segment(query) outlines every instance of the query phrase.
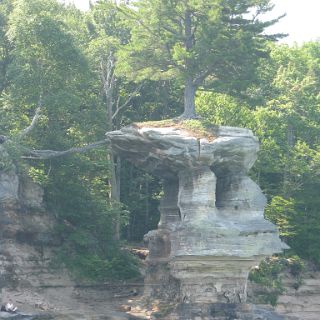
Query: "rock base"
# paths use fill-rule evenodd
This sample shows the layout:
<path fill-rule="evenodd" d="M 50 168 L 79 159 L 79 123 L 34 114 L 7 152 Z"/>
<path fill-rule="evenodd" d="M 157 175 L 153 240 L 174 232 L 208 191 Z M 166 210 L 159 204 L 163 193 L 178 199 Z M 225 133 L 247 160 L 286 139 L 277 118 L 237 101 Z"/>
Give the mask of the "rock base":
<path fill-rule="evenodd" d="M 182 303 L 177 306 L 172 311 L 167 314 L 162 314 L 159 311 L 158 315 L 154 315 L 153 319 L 179 320 L 183 319 L 184 320 L 281 320 L 288 319 L 283 316 L 277 314 L 270 308 L 257 306 L 249 304 L 218 303 L 214 304 L 190 304 Z"/>
<path fill-rule="evenodd" d="M 258 264 L 265 257 L 282 252 L 287 246 L 280 241 L 277 228 L 270 222 L 264 219 L 264 211 L 267 201 L 258 185 L 248 176 L 248 172 L 255 162 L 259 145 L 257 138 L 247 129 L 224 127 L 213 127 L 204 132 L 196 132 L 186 129 L 182 122 L 180 125 L 157 127 L 146 124 L 135 125 L 107 133 L 112 148 L 115 153 L 147 171 L 163 179 L 163 194 L 159 209 L 161 216 L 158 229 L 151 231 L 145 236 L 149 249 L 145 282 L 145 295 L 163 302 L 172 303 L 175 299 L 186 310 L 192 306 L 222 303 L 246 303 L 247 291 L 247 280 L 250 269 Z M 178 310 L 176 316 L 171 319 L 200 319 Z M 210 312 L 206 310 L 203 319 L 210 316 Z M 230 316 L 225 319 L 237 319 Z"/>

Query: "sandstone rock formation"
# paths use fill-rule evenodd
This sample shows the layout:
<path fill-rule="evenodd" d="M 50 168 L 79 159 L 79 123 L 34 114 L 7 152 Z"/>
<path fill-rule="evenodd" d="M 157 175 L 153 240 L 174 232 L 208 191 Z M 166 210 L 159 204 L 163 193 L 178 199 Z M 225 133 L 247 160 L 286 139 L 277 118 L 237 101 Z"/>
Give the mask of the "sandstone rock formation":
<path fill-rule="evenodd" d="M 281 314 L 294 317 L 297 319 L 310 320 L 318 320 L 320 313 L 320 272 L 312 272 L 312 274 L 304 274 L 301 280 L 301 284 L 297 287 L 294 279 L 288 279 L 288 278 L 283 281 L 285 287 L 285 291 L 278 299 L 276 307 L 276 311 Z"/>
<path fill-rule="evenodd" d="M 0 312 L 0 319 L 48 320 L 53 319 L 59 320 L 63 319 L 74 320 L 108 319 L 115 320 L 136 319 L 135 317 L 116 311 L 118 304 L 124 303 L 123 299 L 114 298 L 117 288 L 99 285 L 97 289 L 91 284 L 87 285 L 70 278 L 65 269 L 54 269 L 51 265 L 54 249 L 61 243 L 54 235 L 53 231 L 56 221 L 53 215 L 46 210 L 43 201 L 43 189 L 26 176 L 18 173 L 5 149 L 5 145 L 0 145 L 0 305 L 10 302 L 18 307 L 18 313 Z"/>
<path fill-rule="evenodd" d="M 214 127 L 206 134 L 174 126 L 162 127 L 133 125 L 122 130 L 106 133 L 114 151 L 124 158 L 163 179 L 164 194 L 160 206 L 161 217 L 158 229 L 147 233 L 146 238 L 149 242 L 150 255 L 148 261 L 148 269 L 145 281 L 146 295 L 169 300 L 175 299 L 182 303 L 200 304 L 213 303 L 238 303 L 246 301 L 246 293 L 247 279 L 250 268 L 256 265 L 265 257 L 282 251 L 286 246 L 280 241 L 276 227 L 264 218 L 263 214 L 266 200 L 257 184 L 248 177 L 248 172 L 255 162 L 259 145 L 257 140 L 250 130 L 230 127 Z"/>
<path fill-rule="evenodd" d="M 314 266 L 306 264 L 305 269 L 300 274 L 296 275 L 291 273 L 290 270 L 286 270 L 279 275 L 283 292 L 278 296 L 275 308 L 278 314 L 297 320 L 318 320 L 320 313 L 320 273 L 314 269 Z M 265 298 L 274 294 L 273 288 L 263 286 L 253 282 L 248 282 L 248 300 L 254 303 L 265 303 Z"/>
<path fill-rule="evenodd" d="M 12 297 L 10 291 L 47 287 L 51 286 L 55 287 L 63 284 L 66 285 L 66 277 L 55 274 L 50 270 L 49 265 L 52 257 L 51 252 L 52 247 L 56 245 L 57 241 L 52 232 L 55 222 L 54 218 L 49 214 L 45 210 L 43 202 L 43 189 L 29 178 L 25 176 L 18 176 L 16 168 L 12 163 L 4 147 L 0 144 L 0 297 L 2 302 L 9 301 Z"/>

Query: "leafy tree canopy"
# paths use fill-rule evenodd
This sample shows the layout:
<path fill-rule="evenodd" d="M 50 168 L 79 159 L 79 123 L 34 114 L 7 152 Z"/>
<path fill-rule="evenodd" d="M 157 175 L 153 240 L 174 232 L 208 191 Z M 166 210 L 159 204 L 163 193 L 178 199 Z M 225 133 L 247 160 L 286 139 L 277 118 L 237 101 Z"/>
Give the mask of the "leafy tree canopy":
<path fill-rule="evenodd" d="M 267 57 L 268 51 L 265 44 L 267 40 L 274 40 L 281 35 L 265 35 L 264 30 L 279 20 L 263 21 L 259 19 L 260 15 L 273 9 L 269 0 L 212 0 L 208 1 L 198 0 L 142 0 L 134 2 L 135 8 L 120 7 L 121 11 L 129 18 L 132 36 L 129 45 L 124 47 L 119 59 L 123 62 L 120 72 L 131 73 L 132 78 L 166 79 L 177 78 L 184 85 L 184 117 L 195 117 L 194 101 L 196 89 L 200 86 L 226 90 L 240 90 L 247 86 L 252 79 L 260 58 Z"/>

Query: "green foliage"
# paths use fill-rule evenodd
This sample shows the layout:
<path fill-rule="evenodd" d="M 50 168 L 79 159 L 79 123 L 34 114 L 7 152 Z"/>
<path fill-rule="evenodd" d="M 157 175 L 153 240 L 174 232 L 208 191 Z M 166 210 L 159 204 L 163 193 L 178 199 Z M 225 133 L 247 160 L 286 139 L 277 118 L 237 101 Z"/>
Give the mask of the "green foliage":
<path fill-rule="evenodd" d="M 320 88 L 319 55 L 319 41 L 299 47 L 291 47 L 283 46 L 271 47 L 271 60 L 264 62 L 260 69 L 259 91 L 257 85 L 252 85 L 243 95 L 236 98 L 223 94 L 202 92 L 198 94 L 196 102 L 199 114 L 206 119 L 215 124 L 230 125 L 250 128 L 259 138 L 261 144 L 258 159 L 251 173 L 268 197 L 268 205 L 266 209 L 266 217 L 279 226 L 281 236 L 296 253 L 319 264 L 320 260 L 320 253 L 318 243 L 320 243 L 319 222 L 319 199 L 318 192 L 320 185 L 319 164 L 320 152 L 320 105 L 319 94 Z M 262 103 L 254 108 L 253 101 Z"/>
<path fill-rule="evenodd" d="M 266 208 L 265 213 L 266 218 L 275 223 L 279 228 L 280 236 L 287 238 L 291 238 L 295 236 L 295 226 L 293 222 L 295 213 L 294 206 L 294 201 L 292 198 L 287 200 L 279 196 L 274 196 L 271 201 Z"/>
<path fill-rule="evenodd" d="M 184 87 L 184 117 L 194 117 L 194 99 L 195 91 L 201 86 L 226 92 L 238 92 L 244 89 L 252 82 L 259 60 L 268 56 L 267 40 L 275 39 L 280 35 L 268 36 L 264 35 L 264 29 L 278 21 L 278 19 L 264 22 L 256 17 L 251 19 L 247 18 L 250 14 L 258 16 L 271 10 L 270 0 L 247 0 L 235 1 L 231 0 L 193 1 L 186 0 L 182 1 L 143 0 L 133 2 L 131 7 L 119 5 L 118 10 L 127 18 L 131 33 L 130 42 L 118 52 L 118 58 L 121 62 L 117 69 L 118 73 L 125 74 L 132 79 L 168 80 L 177 79 Z"/>
<path fill-rule="evenodd" d="M 114 218 L 119 215 L 122 219 L 121 223 L 125 224 L 128 218 L 128 213 L 119 203 L 109 203 L 109 187 L 104 180 L 108 178 L 108 167 L 100 161 L 102 154 L 106 155 L 106 151 L 96 151 L 85 156 L 75 156 L 57 160 L 51 162 L 49 182 L 46 187 L 46 201 L 49 210 L 55 214 L 59 222 L 56 232 L 64 239 L 59 254 L 59 260 L 65 263 L 77 275 L 82 277 L 86 276 L 92 280 L 103 280 L 136 277 L 138 272 L 137 262 L 128 254 L 119 250 L 119 244 L 114 238 Z"/>
<path fill-rule="evenodd" d="M 13 168 L 13 163 L 11 158 L 4 148 L 0 147 L 0 171 L 5 172 Z"/>
<path fill-rule="evenodd" d="M 284 293 L 284 288 L 282 282 L 281 274 L 288 270 L 293 276 L 297 278 L 296 289 L 301 282 L 300 274 L 304 268 L 304 264 L 302 260 L 297 256 L 292 256 L 288 258 L 283 257 L 273 257 L 262 261 L 259 266 L 255 268 L 250 272 L 249 276 L 249 280 L 261 285 L 266 288 L 264 293 L 258 297 L 259 303 L 266 303 L 270 304 L 274 306 L 277 304 L 277 300 L 280 294 Z"/>
<path fill-rule="evenodd" d="M 233 97 L 229 95 L 221 93 L 209 92 L 199 92 L 196 98 L 196 103 L 197 111 L 202 118 L 212 125 L 223 125 L 245 127 L 253 116 L 251 111 L 247 105 L 238 101 Z"/>
<path fill-rule="evenodd" d="M 280 294 L 284 293 L 284 287 L 282 281 L 281 274 L 288 272 L 294 277 L 297 278 L 293 288 L 297 289 L 302 283 L 301 274 L 305 267 L 304 262 L 298 256 L 294 255 L 289 255 L 289 257 L 282 256 L 269 258 L 261 262 L 260 265 L 252 270 L 249 275 L 249 280 L 261 285 L 266 289 L 258 298 L 259 303 L 266 303 L 270 304 L 274 306 L 277 304 L 277 300 Z"/>
<path fill-rule="evenodd" d="M 299 256 L 295 255 L 291 255 L 287 260 L 288 265 L 290 273 L 294 276 L 296 277 L 300 276 L 300 275 L 305 268 L 305 264 L 302 259 Z"/>
<path fill-rule="evenodd" d="M 115 252 L 112 253 L 110 258 L 103 259 L 101 256 L 89 253 L 85 254 L 77 254 L 77 253 L 70 255 L 70 251 L 62 251 L 58 254 L 56 262 L 62 263 L 78 277 L 82 280 L 87 279 L 94 281 L 102 281 L 111 280 L 111 281 L 127 279 L 132 279 L 139 276 L 140 274 L 138 266 L 139 265 L 139 261 L 129 253 L 120 250 L 120 248 L 114 247 Z"/>
<path fill-rule="evenodd" d="M 30 160 L 26 166 L 19 158 L 26 152 L 22 145 L 38 149 L 64 150 L 102 139 L 106 130 L 106 114 L 99 90 L 100 80 L 91 68 L 91 57 L 86 50 L 89 41 L 84 16 L 76 10 L 67 9 L 55 0 L 18 0 L 9 6 L 9 2 L 0 4 L 0 34 L 10 45 L 5 52 L 6 69 L 0 69 L 0 79 L 4 78 L 9 80 L 0 92 L 0 122 L 1 134 L 11 136 L 11 142 L 5 145 L 13 161 L 22 175 L 27 174 L 45 188 L 45 200 L 48 210 L 56 216 L 58 222 L 56 232 L 62 242 L 58 254 L 60 260 L 76 273 L 97 280 L 111 278 L 115 279 L 137 276 L 137 262 L 128 254 L 120 250 L 120 244 L 114 240 L 114 230 L 115 217 L 121 216 L 121 224 L 126 225 L 128 221 L 128 213 L 121 204 L 110 201 L 110 171 L 107 150 L 96 150 L 84 155 L 76 155 L 44 162 Z M 36 109 L 41 106 L 41 117 L 32 132 L 22 140 L 17 138 L 20 131 L 29 125 Z M 2 16 L 2 9 L 10 14 Z"/>
<path fill-rule="evenodd" d="M 284 258 L 277 258 L 273 257 L 275 258 L 270 258 L 265 260 L 261 262 L 259 266 L 252 270 L 250 274 L 249 279 L 250 280 L 263 285 L 282 290 L 282 286 L 281 281 L 278 277 L 281 272 L 285 269 L 287 262 Z"/>
<path fill-rule="evenodd" d="M 48 176 L 45 171 L 46 169 L 44 165 L 39 165 L 36 167 L 33 166 L 28 169 L 28 175 L 34 182 L 39 184 L 40 185 L 44 186 L 48 184 L 50 180 Z"/>
<path fill-rule="evenodd" d="M 196 99 L 197 111 L 204 120 L 166 121 L 162 125 L 178 125 L 200 136 L 207 136 L 208 130 L 216 125 L 248 127 L 259 137 L 261 144 L 259 157 L 251 174 L 269 198 L 265 216 L 279 226 L 281 236 L 299 256 L 310 259 L 320 265 L 319 191 L 320 187 L 320 43 L 316 42 L 297 47 L 267 44 L 268 36 L 263 35 L 263 30 L 272 23 L 248 19 L 247 12 L 257 9 L 266 12 L 270 9 L 268 0 L 173 1 L 147 0 L 135 2 L 136 10 L 124 5 L 116 6 L 113 1 L 100 1 L 87 14 L 52 0 L 2 0 L 0 6 L 0 133 L 11 137 L 11 141 L 4 145 L 9 155 L 0 158 L 0 170 L 8 170 L 14 162 L 21 174 L 27 172 L 32 179 L 44 186 L 47 206 L 59 221 L 57 232 L 62 237 L 61 260 L 79 275 L 86 275 L 92 279 L 126 278 L 135 274 L 137 265 L 114 239 L 115 220 L 119 217 L 123 236 L 130 240 L 140 241 L 146 232 L 156 227 L 159 218 L 158 201 L 161 194 L 161 182 L 124 161 L 121 167 L 121 204 L 110 200 L 111 167 L 108 161 L 111 157 L 104 148 L 84 154 L 42 162 L 28 160 L 27 165 L 19 159 L 25 152 L 23 145 L 29 148 L 62 150 L 103 139 L 105 131 L 133 122 L 141 122 L 177 117 L 183 109 L 182 93 L 187 80 L 191 79 L 195 88 L 215 90 L 198 92 Z M 117 71 L 115 84 L 111 99 L 106 99 L 101 70 L 108 61 L 116 64 Z M 260 281 L 274 283 L 275 290 L 280 292 L 281 286 L 273 276 L 281 266 L 279 262 L 264 267 L 255 275 Z M 38 106 L 42 109 L 40 119 L 30 134 L 22 139 L 17 138 L 20 131 L 29 125 Z M 126 107 L 120 110 L 114 120 L 107 110 L 111 102 L 113 113 L 129 99 Z M 302 266 L 294 262 L 291 273 L 299 273 Z M 191 37 L 187 36 L 185 27 L 191 18 Z M 135 82 L 145 79 L 138 91 Z M 275 295 L 271 294 L 268 301 L 275 302 Z"/>
<path fill-rule="evenodd" d="M 129 222 L 123 229 L 123 236 L 129 241 L 133 241 L 140 242 L 145 234 L 152 229 L 156 229 L 160 216 L 158 208 L 159 204 L 159 199 L 161 196 L 161 185 L 158 179 L 146 173 L 140 169 L 135 168 L 132 164 L 124 162 L 121 179 L 121 201 L 130 209 L 129 218 Z"/>
<path fill-rule="evenodd" d="M 245 80 L 255 64 L 255 56 L 263 56 L 265 51 L 263 47 L 263 42 L 266 37 L 262 33 L 264 28 L 276 22 L 262 22 L 258 20 L 249 20 L 243 16 L 249 12 L 257 10 L 261 13 L 270 11 L 271 7 L 268 1 L 241 1 L 236 4 L 234 1 L 185 1 L 165 2 L 158 0 L 149 0 L 134 2 L 135 9 L 130 10 L 126 6 L 119 9 L 129 18 L 129 22 L 132 26 L 130 47 L 123 50 L 121 57 L 125 62 L 124 68 L 131 68 L 135 76 L 145 77 L 154 79 L 165 78 L 171 78 L 178 75 L 184 79 L 192 74 L 193 80 L 203 72 L 208 71 L 208 76 L 212 74 L 220 81 L 237 77 L 238 87 L 244 80 L 238 77 L 241 73 Z M 187 39 L 186 29 L 187 25 L 186 17 L 190 17 L 190 28 L 193 32 L 191 39 Z M 239 70 L 246 71 L 246 75 L 242 74 Z M 191 40 L 191 45 L 186 45 Z M 212 55 L 207 53 L 212 51 Z"/>

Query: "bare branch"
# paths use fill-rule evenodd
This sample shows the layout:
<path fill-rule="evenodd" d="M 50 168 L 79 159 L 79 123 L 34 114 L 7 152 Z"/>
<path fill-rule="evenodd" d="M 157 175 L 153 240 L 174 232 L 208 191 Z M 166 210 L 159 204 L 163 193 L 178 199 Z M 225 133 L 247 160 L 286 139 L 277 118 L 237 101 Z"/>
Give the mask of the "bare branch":
<path fill-rule="evenodd" d="M 120 106 L 119 107 L 117 103 L 117 108 L 113 115 L 112 116 L 112 120 L 115 119 L 115 118 L 120 111 L 128 106 L 131 101 L 137 94 L 141 89 L 143 85 L 144 84 L 140 84 L 129 96 L 125 103 Z"/>
<path fill-rule="evenodd" d="M 36 110 L 35 114 L 30 125 L 31 126 L 29 126 L 20 132 L 17 136 L 18 139 L 22 139 L 23 138 L 31 132 L 34 128 L 37 123 L 38 120 L 40 116 L 41 111 L 41 107 L 38 107 Z"/>
<path fill-rule="evenodd" d="M 104 145 L 109 144 L 109 140 L 104 139 L 106 140 L 102 140 L 86 145 L 82 147 L 74 147 L 67 150 L 62 151 L 46 150 L 33 150 L 24 148 L 24 151 L 30 155 L 28 156 L 22 156 L 23 159 L 29 159 L 44 160 L 53 158 L 63 156 L 74 153 L 84 153 L 88 151 L 89 150 L 100 147 Z"/>
<path fill-rule="evenodd" d="M 100 64 L 101 72 L 101 78 L 104 91 L 104 93 L 106 100 L 107 122 L 108 126 L 108 130 L 112 130 L 113 125 L 112 122 L 113 109 L 114 103 L 113 94 L 115 87 L 116 80 L 115 75 L 115 59 L 114 55 L 112 51 L 110 51 L 106 62 L 103 58 L 102 56 Z"/>

